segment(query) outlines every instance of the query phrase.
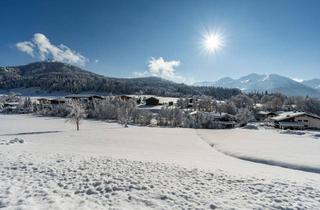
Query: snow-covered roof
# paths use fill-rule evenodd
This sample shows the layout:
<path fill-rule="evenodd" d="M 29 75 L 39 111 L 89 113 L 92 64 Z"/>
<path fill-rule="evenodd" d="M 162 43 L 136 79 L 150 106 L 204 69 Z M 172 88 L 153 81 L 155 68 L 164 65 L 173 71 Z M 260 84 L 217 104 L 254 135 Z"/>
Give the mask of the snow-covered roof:
<path fill-rule="evenodd" d="M 19 105 L 19 102 L 5 102 L 5 105 L 14 106 Z"/>
<path fill-rule="evenodd" d="M 267 111 L 259 111 L 258 114 L 262 115 L 275 114 L 275 113 Z"/>
<path fill-rule="evenodd" d="M 284 112 L 275 117 L 271 118 L 272 120 L 276 121 L 280 121 L 289 119 L 305 115 L 311 117 L 315 118 L 320 119 L 320 117 L 319 116 L 304 112 Z"/>

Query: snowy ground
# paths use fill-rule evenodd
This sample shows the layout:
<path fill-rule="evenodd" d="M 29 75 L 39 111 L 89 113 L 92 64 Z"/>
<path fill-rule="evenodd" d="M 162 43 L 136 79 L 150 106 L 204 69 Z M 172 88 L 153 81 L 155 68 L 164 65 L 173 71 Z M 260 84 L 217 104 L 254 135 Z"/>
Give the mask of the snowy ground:
<path fill-rule="evenodd" d="M 274 129 L 253 130 L 239 129 L 234 129 L 227 132 L 224 130 L 202 130 L 198 132 L 203 138 L 217 150 L 229 155 L 246 160 L 268 164 L 276 165 L 289 168 L 320 173 L 320 132 L 312 131 L 282 131 Z"/>
<path fill-rule="evenodd" d="M 205 130 L 136 127 L 124 128 L 116 124 L 88 120 L 84 121 L 79 132 L 74 130 L 74 125 L 66 123 L 64 119 L 55 118 L 37 117 L 29 115 L 0 115 L 0 139 L 6 142 L 16 138 L 23 139 L 23 143 L 4 145 L 0 145 L 0 208 L 9 209 L 163 209 L 233 209 L 320 209 L 320 174 L 255 163 L 234 158 L 217 151 L 204 141 L 217 144 L 219 138 L 228 141 L 231 130 L 218 131 L 214 130 L 209 131 Z M 292 135 L 275 133 L 273 137 L 280 137 L 287 135 L 289 139 L 294 139 Z M 256 134 L 246 131 L 248 135 L 264 136 L 266 133 Z M 303 160 L 307 154 L 301 150 L 299 155 Z M 258 149 L 260 145 L 256 142 L 252 145 Z M 292 148 L 288 141 L 285 148 Z M 318 164 L 316 160 L 310 164 Z M 243 132 L 237 130 L 231 132 Z"/>

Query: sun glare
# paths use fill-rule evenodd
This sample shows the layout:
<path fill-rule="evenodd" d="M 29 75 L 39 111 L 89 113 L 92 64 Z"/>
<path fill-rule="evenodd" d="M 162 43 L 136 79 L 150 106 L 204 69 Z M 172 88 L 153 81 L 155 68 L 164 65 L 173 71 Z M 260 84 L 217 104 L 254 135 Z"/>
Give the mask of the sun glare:
<path fill-rule="evenodd" d="M 212 53 L 216 53 L 218 51 L 223 48 L 225 43 L 224 38 L 222 34 L 217 32 L 208 32 L 204 34 L 203 33 L 202 40 L 202 46 L 205 51 L 210 54 Z"/>

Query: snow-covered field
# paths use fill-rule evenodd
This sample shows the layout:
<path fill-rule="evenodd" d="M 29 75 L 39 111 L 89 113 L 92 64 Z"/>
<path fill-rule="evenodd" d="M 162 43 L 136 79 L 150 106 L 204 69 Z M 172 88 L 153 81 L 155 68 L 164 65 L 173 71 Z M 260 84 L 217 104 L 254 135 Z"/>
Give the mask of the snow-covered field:
<path fill-rule="evenodd" d="M 16 138 L 24 140 L 17 143 L 0 145 L 0 208 L 9 209 L 197 209 L 320 209 L 320 174 L 256 163 L 235 158 L 216 151 L 216 147 L 229 151 L 238 150 L 245 154 L 247 150 L 240 150 L 242 142 L 231 138 L 238 135 L 261 137 L 267 134 L 261 131 L 223 130 L 201 130 L 174 128 L 153 128 L 132 126 L 124 128 L 117 124 L 87 120 L 82 123 L 79 132 L 75 131 L 75 126 L 59 118 L 36 117 L 31 115 L 0 115 L 0 140 L 7 142 Z M 303 149 L 296 145 L 295 136 L 284 134 L 273 133 L 271 144 L 278 144 L 277 137 L 284 153 L 288 154 L 293 151 L 299 164 L 316 166 L 320 160 L 315 151 L 320 142 L 315 138 L 316 143 L 311 145 L 311 139 L 304 137 L 306 141 Z M 260 152 L 260 147 L 268 147 L 266 142 L 261 143 L 253 139 L 251 144 L 244 142 L 258 152 L 249 154 L 263 158 L 267 153 Z M 284 161 L 294 161 L 295 159 L 284 159 Z M 238 146 L 232 147 L 232 141 Z M 288 138 L 285 143 L 281 138 Z M 287 155 L 273 158 L 287 157 Z M 275 157 L 279 153 L 274 152 Z M 213 143 L 214 147 L 209 146 Z"/>
<path fill-rule="evenodd" d="M 205 140 L 217 150 L 229 155 L 246 160 L 296 169 L 307 171 L 315 172 L 320 174 L 320 132 L 314 131 L 281 131 L 274 129 L 251 130 L 243 129 L 234 129 L 227 132 L 224 130 L 202 130 L 198 132 Z"/>

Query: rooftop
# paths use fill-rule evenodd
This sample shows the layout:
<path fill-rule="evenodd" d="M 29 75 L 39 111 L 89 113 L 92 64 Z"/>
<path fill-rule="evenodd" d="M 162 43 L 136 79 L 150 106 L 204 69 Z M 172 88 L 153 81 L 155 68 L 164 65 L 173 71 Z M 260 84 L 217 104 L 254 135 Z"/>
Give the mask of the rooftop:
<path fill-rule="evenodd" d="M 315 118 L 320 119 L 320 117 L 319 116 L 304 112 L 284 112 L 282 113 L 277 116 L 270 118 L 275 121 L 280 121 L 293 118 L 305 115 L 311 117 Z"/>

